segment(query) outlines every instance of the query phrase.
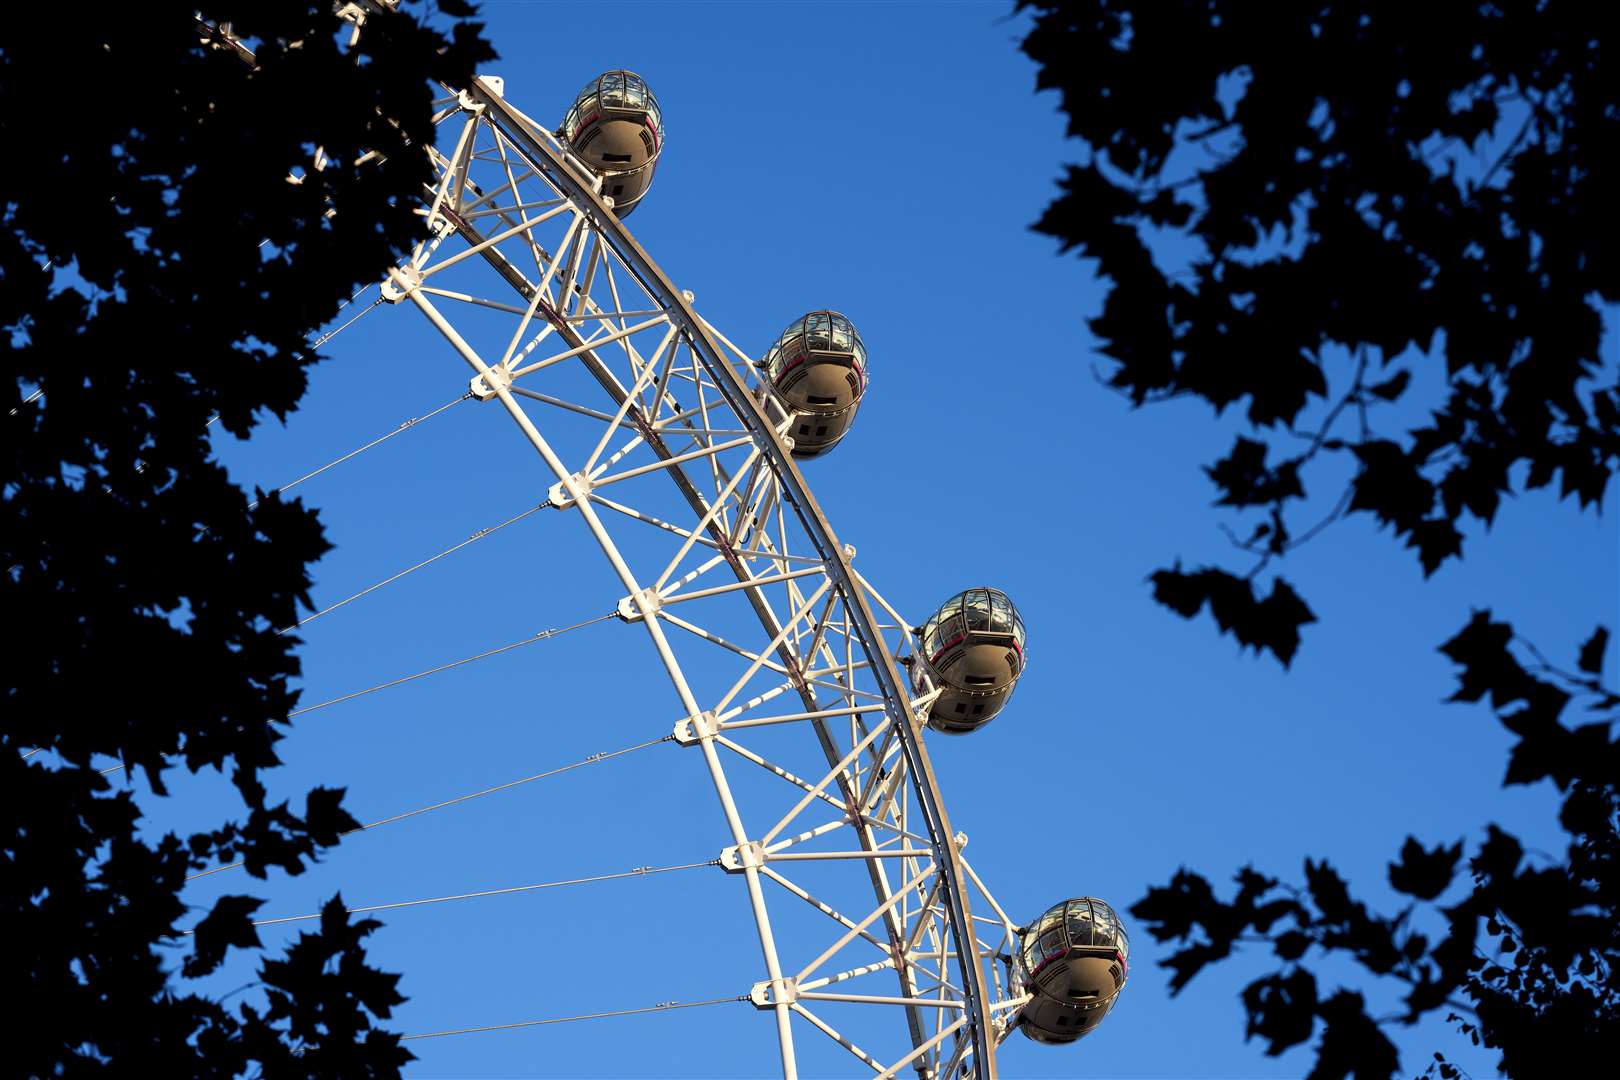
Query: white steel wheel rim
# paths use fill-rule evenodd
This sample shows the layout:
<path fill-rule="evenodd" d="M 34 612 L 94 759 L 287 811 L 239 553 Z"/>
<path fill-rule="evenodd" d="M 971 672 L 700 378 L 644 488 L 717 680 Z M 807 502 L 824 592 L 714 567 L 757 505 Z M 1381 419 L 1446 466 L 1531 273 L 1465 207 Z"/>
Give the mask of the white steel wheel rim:
<path fill-rule="evenodd" d="M 915 695 L 899 666 L 909 659 L 909 625 L 851 566 L 853 551 L 838 543 L 783 440 L 792 418 L 741 350 L 701 318 L 612 213 L 590 172 L 554 136 L 501 98 L 498 81 L 475 79 L 439 116 L 457 135 L 449 154 L 431 149 L 438 180 L 426 195 L 429 236 L 383 286 L 386 300 L 418 308 L 471 368 L 471 394 L 506 413 L 547 467 L 553 512 L 580 517 L 622 585 L 617 614 L 644 627 L 679 702 L 674 737 L 702 760 L 719 798 L 729 841 L 717 861 L 745 883 L 765 965 L 749 996 L 775 1018 L 783 1075 L 796 1076 L 795 1029 L 829 1036 L 880 1077 L 912 1069 L 922 1076 L 996 1075 L 995 1050 L 1028 997 L 1002 975 L 1018 931 L 963 857 L 922 742 L 923 721 L 935 693 L 926 682 Z M 783 957 L 773 934 L 767 885 L 779 903 L 809 904 L 828 917 L 827 947 L 817 955 Z M 758 765 L 800 790 L 787 815 L 743 813 L 728 779 L 727 762 Z M 826 1020 L 823 1010 L 854 1004 L 905 1016 L 900 1047 L 861 1048 Z M 840 912 L 794 879 L 812 869 L 857 876 L 870 885 L 870 906 Z M 699 648 L 727 653 L 739 677 L 718 697 L 692 685 L 680 658 Z M 610 525 L 657 534 L 674 556 L 657 565 L 632 566 Z M 548 378 L 577 366 L 608 398 L 588 403 L 548 392 Z M 707 626 L 718 606 L 755 617 L 755 637 L 735 643 Z M 753 749 L 751 739 L 796 728 L 805 751 L 788 760 Z M 559 417 L 596 423 L 600 436 L 576 447 L 557 440 Z M 807 812 L 830 807 L 842 818 L 818 823 Z M 971 913 L 970 890 L 996 917 Z"/>

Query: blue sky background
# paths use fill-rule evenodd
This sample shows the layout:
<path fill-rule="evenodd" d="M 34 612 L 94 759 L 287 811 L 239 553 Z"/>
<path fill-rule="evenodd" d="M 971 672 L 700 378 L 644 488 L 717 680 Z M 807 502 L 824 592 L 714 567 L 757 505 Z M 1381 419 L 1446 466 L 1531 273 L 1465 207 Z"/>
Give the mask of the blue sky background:
<path fill-rule="evenodd" d="M 509 99 L 549 123 L 597 71 L 624 66 L 644 73 L 663 104 L 669 147 L 630 229 L 709 320 L 758 354 L 786 321 L 811 308 L 836 307 L 855 319 L 871 351 L 872 386 L 855 433 L 805 473 L 859 569 L 914 621 L 959 587 L 990 582 L 1012 595 L 1029 626 L 1031 665 L 1007 713 L 976 737 L 929 742 L 937 771 L 977 869 L 1016 919 L 1070 895 L 1099 894 L 1123 909 L 1185 864 L 1223 882 L 1241 864 L 1298 880 L 1304 855 L 1329 855 L 1370 901 L 1394 910 L 1383 870 L 1407 834 L 1449 843 L 1497 820 L 1556 853 L 1553 792 L 1500 789 L 1508 738 L 1485 709 L 1444 705 L 1453 668 L 1434 648 L 1486 605 L 1564 661 L 1620 601 L 1614 516 L 1580 512 L 1542 492 L 1509 502 L 1493 530 L 1470 533 L 1465 560 L 1424 583 L 1416 560 L 1359 518 L 1339 523 L 1285 564 L 1318 616 L 1290 673 L 1153 604 L 1144 578 L 1172 560 L 1236 564 L 1209 505 L 1216 494 L 1197 466 L 1225 452 L 1237 427 L 1188 402 L 1138 412 L 1096 384 L 1086 322 L 1103 295 L 1088 266 L 1029 231 L 1078 146 L 1065 142 L 1055 95 L 1033 95 L 1035 68 L 1016 48 L 1027 22 L 995 4 L 569 4 L 485 3 Z M 373 960 L 405 975 L 397 1030 L 419 1032 L 742 994 L 763 973 L 741 882 L 712 869 L 398 911 L 374 939 Z M 351 810 L 367 821 L 666 734 L 680 711 L 638 628 L 612 622 L 311 715 L 295 725 L 276 784 L 290 795 L 317 783 L 347 785 Z M 713 858 L 729 839 L 696 753 L 667 745 L 352 838 L 311 875 L 260 882 L 224 873 L 197 882 L 196 903 L 236 890 L 268 897 L 264 916 L 311 912 L 337 888 L 351 904 L 378 903 Z M 608 611 L 619 594 L 593 543 L 566 514 L 543 512 L 311 625 L 305 632 L 306 704 Z M 551 481 L 495 407 L 465 403 L 301 487 L 338 547 L 318 566 L 317 602 L 330 603 L 540 501 Z M 299 413 L 219 452 L 243 483 L 277 486 L 462 393 L 464 365 L 413 310 L 383 306 L 333 341 Z M 1239 993 L 1264 957 L 1212 968 L 1172 1001 L 1157 962 L 1168 953 L 1134 925 L 1132 978 L 1114 1015 L 1080 1045 L 1051 1049 L 1014 1036 L 1000 1059 L 1010 1077 L 1287 1077 L 1308 1069 L 1306 1051 L 1271 1060 L 1243 1039 Z M 755 1076 L 776 1069 L 771 1019 L 742 1004 L 412 1043 L 415 1076 Z M 182 828 L 220 813 L 219 783 L 203 777 L 154 810 L 153 828 Z M 1438 1025 L 1395 1032 L 1412 1072 L 1438 1047 L 1490 1076 L 1489 1062 Z M 854 1060 L 804 1027 L 798 1049 L 806 1076 L 847 1075 Z M 1414 398 L 1439 377 L 1420 366 Z M 267 927 L 268 945 L 297 931 Z"/>

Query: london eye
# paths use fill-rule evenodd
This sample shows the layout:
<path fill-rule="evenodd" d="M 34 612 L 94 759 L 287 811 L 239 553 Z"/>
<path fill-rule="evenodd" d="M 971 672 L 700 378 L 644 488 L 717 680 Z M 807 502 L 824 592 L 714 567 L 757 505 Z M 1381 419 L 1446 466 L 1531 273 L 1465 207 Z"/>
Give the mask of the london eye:
<path fill-rule="evenodd" d="M 1024 619 L 1001 590 L 941 582 L 946 601 L 924 620 L 908 620 L 861 572 L 814 496 L 805 473 L 821 455 L 859 451 L 858 407 L 873 389 L 857 318 L 806 296 L 774 341 L 734 341 L 645 251 L 623 219 L 656 195 L 669 118 L 640 74 L 616 69 L 590 78 L 554 127 L 509 101 L 497 76 L 443 92 L 420 243 L 355 311 L 412 320 L 442 375 L 421 392 L 500 430 L 500 454 L 469 453 L 462 467 L 532 497 L 510 518 L 317 612 L 309 622 L 522 519 L 581 538 L 563 557 L 541 552 L 519 565 L 479 559 L 467 588 L 499 591 L 520 574 L 576 577 L 603 585 L 597 606 L 523 638 L 303 706 L 307 714 L 606 621 L 619 626 L 599 670 L 620 670 L 620 653 L 637 647 L 663 683 L 659 716 L 621 715 L 620 695 L 604 684 L 592 723 L 615 748 L 558 768 L 558 773 L 661 745 L 665 769 L 695 771 L 713 792 L 707 815 L 682 806 L 681 825 L 705 856 L 699 861 L 353 907 L 366 912 L 683 870 L 732 882 L 731 908 L 692 915 L 752 942 L 754 969 L 724 987 L 741 1023 L 770 1024 L 782 1075 L 796 1077 L 805 1040 L 831 1041 L 851 1068 L 878 1076 L 997 1076 L 997 1048 L 1019 1029 L 1041 1044 L 1073 1042 L 1105 1017 L 1125 981 L 1126 932 L 1101 900 L 1067 901 L 1027 923 L 1004 908 L 970 862 L 929 758 L 928 739 L 950 734 L 992 739 L 1016 719 L 980 731 L 1007 707 L 1027 661 Z M 718 1002 L 659 1001 L 657 959 L 620 940 L 613 956 L 627 967 L 622 1000 L 602 1001 L 600 1016 Z M 546 771 L 376 821 L 367 830 L 551 776 Z M 541 724 L 575 724 L 542 683 L 529 688 Z M 411 1038 L 451 1037 L 463 1029 L 412 1033 Z M 595 565 L 572 562 L 592 549 Z"/>

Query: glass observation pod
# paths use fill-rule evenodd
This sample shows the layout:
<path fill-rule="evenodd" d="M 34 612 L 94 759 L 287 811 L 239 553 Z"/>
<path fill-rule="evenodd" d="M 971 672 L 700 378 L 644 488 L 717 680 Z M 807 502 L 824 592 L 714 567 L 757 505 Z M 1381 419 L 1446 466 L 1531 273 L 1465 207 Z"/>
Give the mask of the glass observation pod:
<path fill-rule="evenodd" d="M 1021 1009 L 1018 1025 L 1028 1037 L 1040 1043 L 1059 1044 L 1072 1042 L 1091 1032 L 1112 1009 L 1128 977 L 1128 940 L 1123 924 L 1111 907 L 1100 899 L 1085 897 L 1058 903 L 1022 931 L 1012 973 L 1015 994 L 1032 993 L 1033 999 Z"/>
<path fill-rule="evenodd" d="M 642 78 L 633 72 L 620 70 L 603 73 L 580 92 L 559 126 L 558 135 L 593 170 L 603 178 L 602 194 L 613 199 L 615 213 L 621 218 L 629 214 L 647 192 L 663 145 L 665 135 L 658 103 Z"/>
<path fill-rule="evenodd" d="M 839 312 L 823 310 L 806 314 L 786 327 L 760 364 L 777 393 L 796 416 L 787 434 L 793 441 L 792 455 L 804 459 L 826 452 L 849 432 L 867 385 L 867 355 L 863 341 L 850 320 Z"/>
<path fill-rule="evenodd" d="M 918 631 L 919 647 L 913 669 L 914 686 L 920 692 L 926 690 L 925 673 L 941 691 L 929 709 L 928 725 L 941 733 L 958 734 L 974 731 L 990 721 L 1007 703 L 1026 664 L 1025 629 L 1018 611 L 1003 592 L 989 587 L 966 590 L 945 602 Z"/>

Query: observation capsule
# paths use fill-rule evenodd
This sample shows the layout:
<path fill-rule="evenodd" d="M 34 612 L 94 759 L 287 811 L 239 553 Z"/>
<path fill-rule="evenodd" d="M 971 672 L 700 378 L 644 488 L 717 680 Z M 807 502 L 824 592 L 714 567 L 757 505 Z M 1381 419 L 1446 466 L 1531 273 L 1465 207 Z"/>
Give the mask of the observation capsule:
<path fill-rule="evenodd" d="M 604 73 L 585 87 L 568 110 L 558 130 L 559 137 L 603 179 L 602 194 L 613 197 L 615 214 L 626 217 L 642 198 L 650 185 L 665 137 L 658 103 L 643 79 L 633 72 L 618 70 Z"/>
<path fill-rule="evenodd" d="M 825 310 L 810 312 L 787 326 L 760 363 L 773 387 L 796 416 L 787 434 L 794 440 L 793 455 L 802 458 L 814 457 L 832 448 L 850 429 L 867 384 L 867 358 L 864 343 L 850 320 L 839 312 Z"/>
<path fill-rule="evenodd" d="M 1128 938 L 1117 914 L 1101 899 L 1085 897 L 1058 903 L 1022 932 L 1012 974 L 1015 994 L 1032 993 L 1034 999 L 1020 1010 L 1019 1027 L 1034 1041 L 1052 1044 L 1071 1043 L 1092 1031 L 1112 1009 L 1128 977 Z"/>
<path fill-rule="evenodd" d="M 942 692 L 929 708 L 928 725 L 944 734 L 960 734 L 976 730 L 991 720 L 1006 705 L 1026 664 L 1024 625 L 1014 605 L 1002 591 L 986 587 L 967 590 L 947 600 L 918 631 L 919 646 L 913 669 L 914 687 L 920 692 L 926 691 L 925 673 Z"/>

